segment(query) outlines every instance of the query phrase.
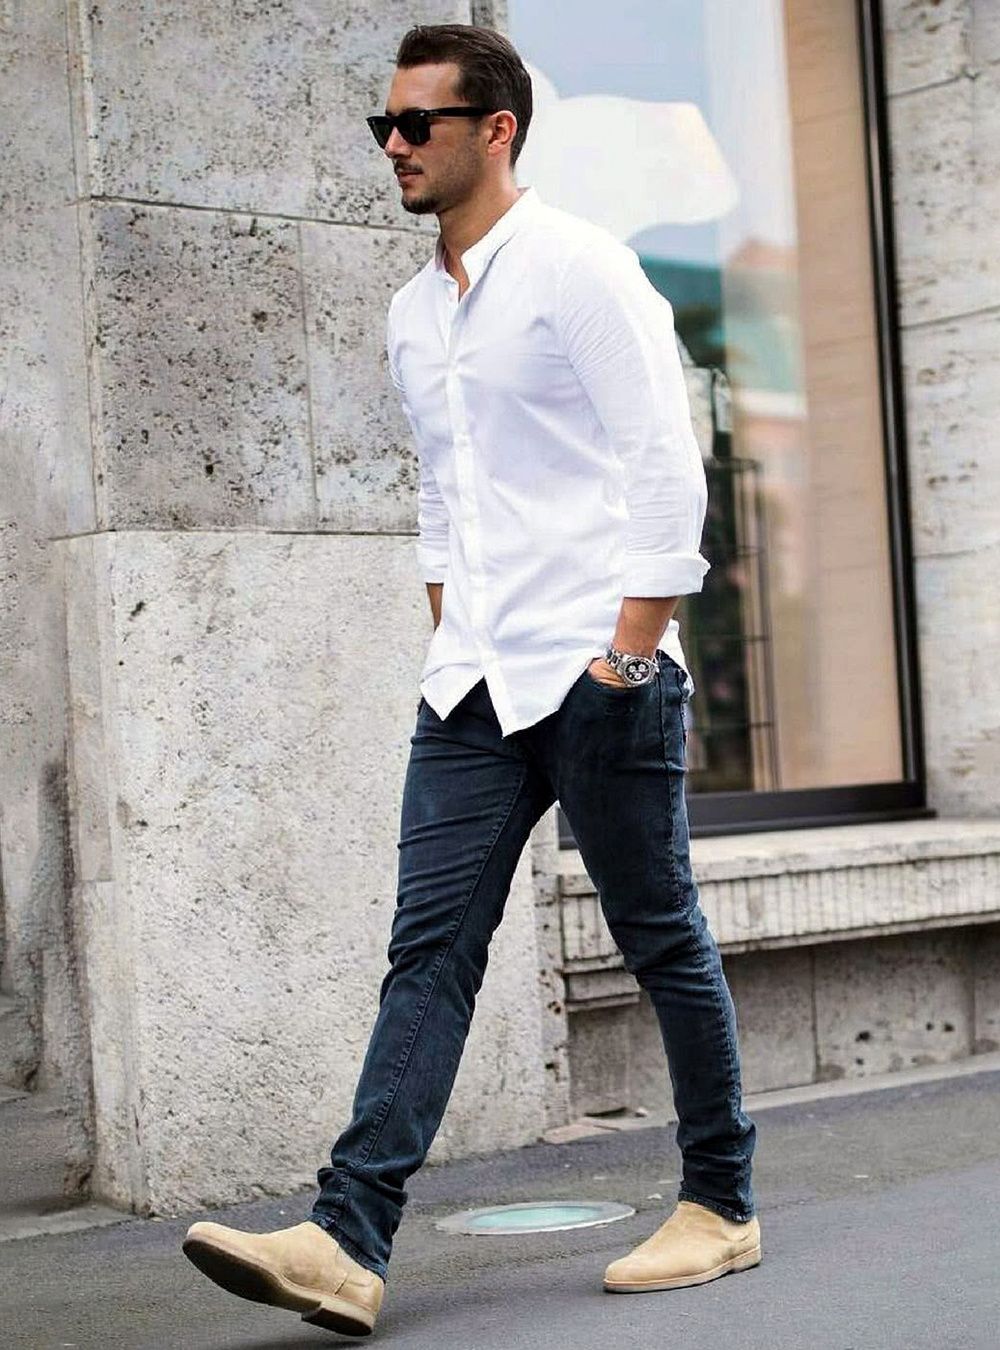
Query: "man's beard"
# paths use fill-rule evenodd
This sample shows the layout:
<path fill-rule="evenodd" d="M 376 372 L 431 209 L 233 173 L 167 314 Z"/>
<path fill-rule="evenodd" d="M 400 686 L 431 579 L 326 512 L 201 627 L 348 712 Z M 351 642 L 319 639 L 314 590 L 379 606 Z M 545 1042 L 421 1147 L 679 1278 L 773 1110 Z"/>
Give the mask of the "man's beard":
<path fill-rule="evenodd" d="M 438 208 L 438 202 L 436 198 L 430 195 L 423 195 L 402 201 L 403 208 L 408 212 L 414 214 L 427 214 L 436 212 Z"/>

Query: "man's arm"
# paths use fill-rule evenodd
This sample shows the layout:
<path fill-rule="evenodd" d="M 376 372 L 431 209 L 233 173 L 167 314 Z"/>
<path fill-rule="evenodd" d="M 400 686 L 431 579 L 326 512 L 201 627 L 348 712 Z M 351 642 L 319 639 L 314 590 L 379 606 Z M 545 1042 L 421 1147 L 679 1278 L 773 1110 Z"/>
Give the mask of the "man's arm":
<path fill-rule="evenodd" d="M 448 541 L 449 527 L 447 510 L 433 474 L 421 450 L 418 427 L 406 400 L 401 379 L 395 363 L 394 312 L 392 303 L 388 313 L 386 346 L 390 376 L 400 398 L 402 410 L 411 429 L 418 458 L 418 528 L 417 557 L 421 575 L 426 584 L 435 629 L 440 625 L 443 583 L 448 563 Z"/>
<path fill-rule="evenodd" d="M 568 356 L 622 464 L 628 517 L 623 600 L 612 641 L 618 649 L 647 656 L 653 653 L 681 595 L 700 590 L 707 564 L 698 551 L 706 504 L 705 474 L 691 423 L 686 387 L 677 348 L 670 306 L 649 283 L 630 249 L 588 252 L 570 260 L 562 276 L 558 317 Z M 625 682 L 599 658 L 591 666 L 592 675 L 620 685 Z"/>
<path fill-rule="evenodd" d="M 679 597 L 661 598 L 625 597 L 622 603 L 612 644 L 616 649 L 637 655 L 652 656 L 667 625 L 673 616 Z M 610 684 L 624 686 L 627 682 L 600 657 L 591 662 L 590 673 L 595 679 Z"/>
<path fill-rule="evenodd" d="M 669 621 L 673 616 L 679 597 L 661 598 L 639 597 L 626 597 L 622 604 L 613 641 L 613 645 L 619 650 L 652 657 Z"/>

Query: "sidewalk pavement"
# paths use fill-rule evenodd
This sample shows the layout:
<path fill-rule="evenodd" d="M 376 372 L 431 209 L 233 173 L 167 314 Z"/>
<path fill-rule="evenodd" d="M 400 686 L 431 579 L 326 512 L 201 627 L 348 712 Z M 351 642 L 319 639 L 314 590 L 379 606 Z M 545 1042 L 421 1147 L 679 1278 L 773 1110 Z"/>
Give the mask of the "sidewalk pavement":
<path fill-rule="evenodd" d="M 647 1295 L 610 1296 L 600 1290 L 603 1266 L 654 1230 L 672 1207 L 679 1166 L 671 1126 L 612 1131 L 571 1143 L 541 1145 L 423 1171 L 415 1180 L 393 1258 L 385 1305 L 372 1343 L 404 1350 L 594 1350 L 598 1347 L 743 1347 L 752 1350 L 993 1350 L 1000 1348 L 1000 1071 L 900 1083 L 884 1090 L 790 1101 L 758 1111 L 757 1185 L 764 1247 L 762 1266 L 702 1287 Z M 211 1284 L 181 1256 L 180 1241 L 194 1214 L 175 1219 L 139 1221 L 0 1243 L 0 1347 L 4 1350 L 279 1350 L 351 1343 L 305 1325 L 293 1314 L 236 1299 Z M 463 1209 L 528 1199 L 614 1199 L 636 1207 L 636 1216 L 606 1227 L 514 1237 L 463 1237 L 439 1232 L 435 1220 Z M 311 1196 L 305 1194 L 212 1214 L 217 1220 L 260 1231 L 301 1221 Z"/>

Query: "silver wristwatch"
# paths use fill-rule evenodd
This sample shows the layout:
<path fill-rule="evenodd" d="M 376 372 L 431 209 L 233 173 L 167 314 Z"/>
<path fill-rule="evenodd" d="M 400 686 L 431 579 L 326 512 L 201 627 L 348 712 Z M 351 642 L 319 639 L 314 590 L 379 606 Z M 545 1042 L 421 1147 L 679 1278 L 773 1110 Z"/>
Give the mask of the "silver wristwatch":
<path fill-rule="evenodd" d="M 631 686 L 642 686 L 653 681 L 658 671 L 658 663 L 655 656 L 651 657 L 622 652 L 609 645 L 604 657 L 606 663 L 611 667 Z"/>

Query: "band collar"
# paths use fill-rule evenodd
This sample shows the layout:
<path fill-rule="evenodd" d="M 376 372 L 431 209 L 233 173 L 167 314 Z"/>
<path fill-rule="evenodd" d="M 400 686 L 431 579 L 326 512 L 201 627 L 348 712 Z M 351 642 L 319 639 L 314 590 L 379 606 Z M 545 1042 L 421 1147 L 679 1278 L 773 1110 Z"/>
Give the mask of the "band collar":
<path fill-rule="evenodd" d="M 469 289 L 475 286 L 495 254 L 542 203 L 535 188 L 528 187 L 522 190 L 518 198 L 496 222 L 484 236 L 462 253 L 461 261 L 469 280 Z M 449 275 L 444 265 L 442 240 L 439 235 L 435 248 L 434 263 L 435 271 L 444 279 L 448 279 Z"/>

